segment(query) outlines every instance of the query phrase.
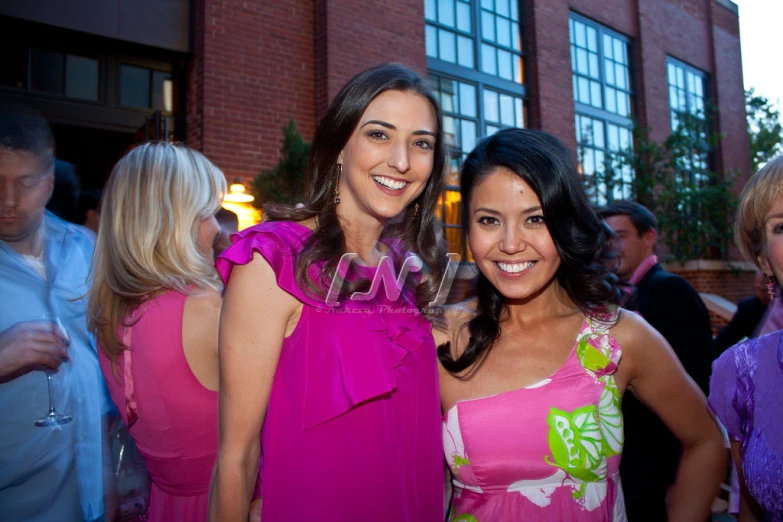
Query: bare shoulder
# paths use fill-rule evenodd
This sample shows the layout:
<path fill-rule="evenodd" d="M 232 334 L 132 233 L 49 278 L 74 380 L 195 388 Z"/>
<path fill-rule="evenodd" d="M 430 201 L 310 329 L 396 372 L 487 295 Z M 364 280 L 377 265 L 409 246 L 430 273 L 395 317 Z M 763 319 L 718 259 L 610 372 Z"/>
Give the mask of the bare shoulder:
<path fill-rule="evenodd" d="M 657 331 L 653 328 L 638 314 L 624 309 L 620 309 L 616 324 L 611 329 L 611 333 L 626 353 L 629 350 L 634 351 L 636 346 L 642 345 L 648 342 L 653 342 L 661 338 Z"/>

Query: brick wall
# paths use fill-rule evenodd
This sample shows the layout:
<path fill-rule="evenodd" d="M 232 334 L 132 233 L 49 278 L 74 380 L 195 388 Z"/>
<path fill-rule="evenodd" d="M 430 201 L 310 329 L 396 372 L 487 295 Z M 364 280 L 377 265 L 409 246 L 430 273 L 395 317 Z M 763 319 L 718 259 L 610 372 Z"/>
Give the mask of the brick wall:
<path fill-rule="evenodd" d="M 371 66 L 390 61 L 400 62 L 422 73 L 426 73 L 426 57 L 423 0 L 404 0 L 384 3 L 355 0 L 316 0 L 315 34 L 318 45 L 318 115 L 322 114 L 342 86 L 354 75 Z"/>
<path fill-rule="evenodd" d="M 271 2 L 260 0 L 198 0 L 194 9 L 194 55 L 189 66 L 188 107 L 188 143 L 201 150 L 231 178 L 235 176 L 251 177 L 263 168 L 270 167 L 277 163 L 284 125 L 293 118 L 306 140 L 313 136 L 315 115 L 315 57 L 313 41 L 314 5 L 311 0 L 288 0 L 284 2 Z"/>

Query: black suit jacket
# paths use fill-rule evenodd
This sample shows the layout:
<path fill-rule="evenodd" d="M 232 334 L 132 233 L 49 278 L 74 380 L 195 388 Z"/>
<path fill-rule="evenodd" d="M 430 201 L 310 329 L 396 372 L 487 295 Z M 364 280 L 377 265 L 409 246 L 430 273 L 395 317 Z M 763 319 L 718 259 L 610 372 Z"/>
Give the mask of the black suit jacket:
<path fill-rule="evenodd" d="M 665 496 L 667 490 L 674 480 L 681 452 L 680 443 L 658 417 L 638 400 L 632 393 L 626 393 L 623 400 L 625 440 L 620 470 L 629 522 L 650 521 L 666 521 Z M 712 335 L 708 311 L 699 295 L 687 281 L 655 264 L 637 285 L 637 291 L 631 305 L 669 342 L 688 374 L 706 394 L 708 390 L 712 350 Z"/>
<path fill-rule="evenodd" d="M 715 341 L 715 356 L 716 358 L 727 349 L 740 341 L 745 337 L 751 338 L 755 336 L 757 329 L 768 307 L 756 296 L 742 300 L 737 306 L 737 310 L 729 323 L 718 334 Z"/>

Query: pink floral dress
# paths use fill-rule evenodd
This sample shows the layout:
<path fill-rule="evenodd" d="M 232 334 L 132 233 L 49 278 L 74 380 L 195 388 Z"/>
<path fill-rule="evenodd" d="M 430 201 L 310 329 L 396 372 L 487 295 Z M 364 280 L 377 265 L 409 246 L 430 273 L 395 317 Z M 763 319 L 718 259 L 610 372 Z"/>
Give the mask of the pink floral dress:
<path fill-rule="evenodd" d="M 623 427 L 620 396 L 613 377 L 621 356 L 621 349 L 608 330 L 616 323 L 618 311 L 613 307 L 603 314 L 585 318 L 571 353 L 563 366 L 548 378 L 520 389 L 483 398 L 460 401 L 443 416 L 443 436 L 446 458 L 452 473 L 454 492 L 449 520 L 465 522 L 514 521 L 625 521 L 626 517 L 618 469 L 623 443 Z"/>

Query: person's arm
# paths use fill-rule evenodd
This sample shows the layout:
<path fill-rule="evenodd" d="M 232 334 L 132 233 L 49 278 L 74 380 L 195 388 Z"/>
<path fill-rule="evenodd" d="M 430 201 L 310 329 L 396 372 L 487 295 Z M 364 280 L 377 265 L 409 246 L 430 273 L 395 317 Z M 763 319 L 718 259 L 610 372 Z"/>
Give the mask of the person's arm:
<path fill-rule="evenodd" d="M 257 253 L 249 264 L 234 266 L 226 289 L 220 323 L 219 342 L 219 450 L 210 493 L 209 518 L 211 522 L 247 522 L 259 462 L 260 434 L 279 357 L 289 321 L 299 305 L 297 300 L 278 287 L 272 267 Z"/>
<path fill-rule="evenodd" d="M 675 483 L 672 490 L 673 497 L 669 507 L 669 522 L 690 522 L 707 519 L 726 467 L 727 456 L 720 430 L 708 410 L 705 397 L 693 381 L 685 372 L 665 339 L 642 319 L 634 314 L 623 313 L 620 322 L 612 331 L 624 351 L 617 377 L 628 383 L 629 389 L 649 408 L 657 414 L 682 445 L 682 455 Z"/>
<path fill-rule="evenodd" d="M 731 451 L 737 471 L 740 488 L 740 509 L 738 517 L 738 522 L 757 522 L 764 519 L 764 512 L 750 494 L 745 483 L 742 462 L 741 447 L 739 442 L 731 440 Z"/>

